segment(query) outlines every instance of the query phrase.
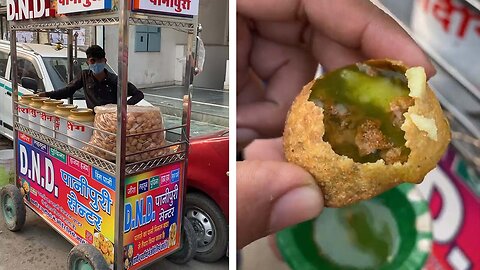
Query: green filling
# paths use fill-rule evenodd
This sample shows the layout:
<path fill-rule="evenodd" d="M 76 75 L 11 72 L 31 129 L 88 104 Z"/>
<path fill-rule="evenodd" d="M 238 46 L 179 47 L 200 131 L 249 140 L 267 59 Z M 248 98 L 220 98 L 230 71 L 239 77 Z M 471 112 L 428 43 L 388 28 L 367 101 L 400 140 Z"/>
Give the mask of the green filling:
<path fill-rule="evenodd" d="M 327 74 L 315 82 L 309 100 L 324 108 L 340 105 L 342 110 L 346 109 L 348 116 L 341 119 L 325 110 L 324 122 L 325 126 L 324 140 L 330 143 L 334 151 L 338 154 L 347 156 L 358 162 L 364 163 L 369 162 L 374 162 L 382 158 L 382 150 L 367 154 L 361 154 L 354 138 L 360 125 L 368 119 L 379 123 L 379 128 L 393 148 L 400 148 L 402 162 L 407 159 L 410 151 L 405 145 L 405 133 L 399 125 L 395 126 L 392 121 L 394 117 L 390 107 L 393 102 L 402 97 L 408 99 L 409 91 L 406 78 L 402 73 L 394 71 L 378 68 L 364 64 L 357 64 L 336 70 Z"/>
<path fill-rule="evenodd" d="M 376 201 L 367 201 L 344 208 L 336 209 L 329 208 L 325 210 L 320 217 L 315 220 L 314 239 L 320 252 L 321 256 L 326 258 L 335 265 L 342 266 L 348 269 L 378 269 L 383 266 L 390 263 L 397 255 L 400 244 L 398 237 L 399 233 L 396 221 L 389 209 L 383 205 Z"/>

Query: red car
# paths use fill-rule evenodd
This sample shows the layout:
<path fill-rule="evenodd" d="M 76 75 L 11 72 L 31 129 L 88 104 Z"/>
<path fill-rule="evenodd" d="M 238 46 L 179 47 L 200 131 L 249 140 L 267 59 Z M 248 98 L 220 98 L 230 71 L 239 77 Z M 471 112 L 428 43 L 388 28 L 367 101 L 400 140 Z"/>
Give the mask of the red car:
<path fill-rule="evenodd" d="M 192 223 L 197 234 L 198 244 L 196 259 L 205 262 L 213 262 L 218 260 L 226 254 L 228 243 L 229 187 L 227 171 L 229 167 L 228 157 L 229 149 L 229 143 L 228 130 L 211 134 L 192 138 L 190 142 L 190 151 L 188 159 L 187 172 L 187 192 L 185 205 L 186 216 Z"/>

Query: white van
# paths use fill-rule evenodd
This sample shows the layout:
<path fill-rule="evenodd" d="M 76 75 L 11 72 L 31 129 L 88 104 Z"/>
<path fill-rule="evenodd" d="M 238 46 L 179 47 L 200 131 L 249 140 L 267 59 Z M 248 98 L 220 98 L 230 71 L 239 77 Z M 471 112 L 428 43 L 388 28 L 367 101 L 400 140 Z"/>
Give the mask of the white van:
<path fill-rule="evenodd" d="M 65 48 L 58 50 L 55 45 L 47 45 L 28 43 L 17 43 L 17 58 L 19 90 L 20 94 L 31 94 L 35 92 L 50 91 L 56 90 L 64 87 L 68 83 L 67 78 L 67 49 Z M 0 135 L 3 135 L 10 139 L 13 139 L 12 90 L 11 73 L 10 41 L 0 40 Z M 88 69 L 88 65 L 86 62 L 86 54 L 78 49 L 76 62 L 74 70 L 74 76 L 83 69 Z M 82 88 L 74 94 L 74 103 L 80 107 L 86 107 Z M 37 90 L 27 88 L 22 86 L 22 81 L 25 86 L 32 85 L 32 81 L 36 81 Z M 143 100 L 137 105 L 152 106 L 147 101 Z M 113 70 L 107 64 L 107 68 L 111 73 Z"/>

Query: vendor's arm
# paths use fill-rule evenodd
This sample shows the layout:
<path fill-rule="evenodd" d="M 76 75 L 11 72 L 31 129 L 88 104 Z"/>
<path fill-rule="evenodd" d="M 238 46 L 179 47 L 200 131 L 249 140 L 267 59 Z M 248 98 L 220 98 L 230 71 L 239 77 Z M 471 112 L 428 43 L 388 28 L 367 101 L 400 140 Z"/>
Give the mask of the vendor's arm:
<path fill-rule="evenodd" d="M 45 94 L 41 96 L 45 96 L 54 99 L 63 99 L 67 98 L 72 97 L 74 93 L 78 90 L 83 87 L 83 83 L 82 74 L 81 72 L 78 76 L 65 87 L 61 89 L 43 93 Z"/>
<path fill-rule="evenodd" d="M 127 104 L 130 105 L 134 105 L 141 101 L 144 97 L 144 96 L 143 92 L 142 92 L 135 87 L 132 83 L 128 83 L 128 96 L 130 96 L 132 97 L 128 99 Z"/>

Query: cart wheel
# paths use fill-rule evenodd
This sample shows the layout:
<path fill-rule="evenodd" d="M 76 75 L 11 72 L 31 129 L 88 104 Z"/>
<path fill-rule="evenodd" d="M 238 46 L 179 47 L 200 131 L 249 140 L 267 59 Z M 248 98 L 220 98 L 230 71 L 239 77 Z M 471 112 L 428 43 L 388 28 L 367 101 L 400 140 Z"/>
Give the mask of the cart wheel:
<path fill-rule="evenodd" d="M 225 217 L 220 209 L 215 202 L 203 194 L 192 192 L 188 194 L 187 192 L 185 205 L 186 211 L 186 217 L 191 221 L 197 236 L 198 245 L 195 259 L 205 262 L 215 262 L 225 256 L 228 244 L 228 226 Z"/>
<path fill-rule="evenodd" d="M 0 191 L 0 196 L 1 206 L 3 214 L 7 228 L 11 231 L 19 231 L 24 226 L 26 218 L 26 209 L 21 192 L 16 186 L 10 184 L 3 187 Z"/>
<path fill-rule="evenodd" d="M 167 257 L 168 260 L 176 264 L 184 264 L 192 260 L 196 253 L 197 243 L 195 231 L 191 223 L 188 219 L 184 218 L 182 228 L 182 235 L 181 237 L 182 241 L 180 249 L 178 251 Z"/>
<path fill-rule="evenodd" d="M 71 249 L 68 258 L 68 270 L 108 270 L 109 268 L 103 256 L 97 248 L 92 245 L 88 244 L 80 244 Z"/>

